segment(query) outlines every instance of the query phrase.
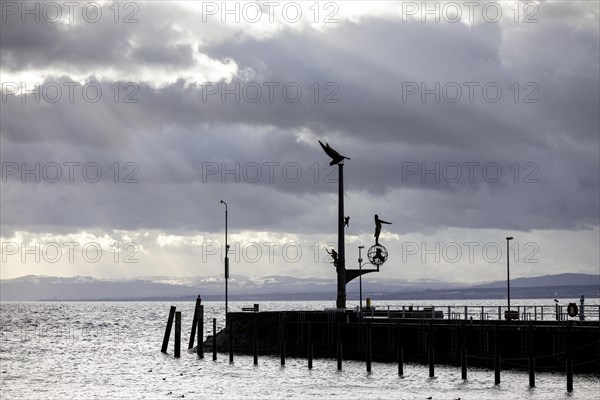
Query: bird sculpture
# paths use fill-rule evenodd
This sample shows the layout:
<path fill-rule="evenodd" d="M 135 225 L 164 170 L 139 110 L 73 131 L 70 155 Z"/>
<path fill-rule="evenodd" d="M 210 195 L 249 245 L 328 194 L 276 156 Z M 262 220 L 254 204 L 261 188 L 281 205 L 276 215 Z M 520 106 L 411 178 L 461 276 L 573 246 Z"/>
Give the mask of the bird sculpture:
<path fill-rule="evenodd" d="M 331 166 L 341 163 L 344 159 L 349 159 L 350 161 L 350 158 L 342 155 L 337 152 L 337 151 L 330 147 L 328 143 L 324 145 L 319 139 L 319 142 L 321 146 L 328 156 L 332 159 L 330 163 L 330 167 Z"/>

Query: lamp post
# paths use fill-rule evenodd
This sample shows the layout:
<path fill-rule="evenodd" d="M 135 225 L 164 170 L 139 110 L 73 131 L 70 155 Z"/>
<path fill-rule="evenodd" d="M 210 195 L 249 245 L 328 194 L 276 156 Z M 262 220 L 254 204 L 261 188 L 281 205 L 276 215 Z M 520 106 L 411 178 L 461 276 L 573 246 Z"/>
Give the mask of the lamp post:
<path fill-rule="evenodd" d="M 359 274 L 360 272 L 359 279 L 359 310 L 361 314 L 362 312 L 362 264 L 363 258 L 362 260 L 361 252 L 364 247 L 365 246 L 358 246 L 359 252 L 358 265 L 359 263 Z"/>
<path fill-rule="evenodd" d="M 227 243 L 227 230 L 228 210 L 227 203 L 222 200 L 220 202 L 225 205 L 225 247 L 226 249 L 224 263 L 225 285 L 225 303 L 226 321 L 227 325 L 228 309 L 228 290 L 229 268 L 229 261 L 228 256 L 229 246 Z"/>
<path fill-rule="evenodd" d="M 513 240 L 513 237 L 506 237 L 507 245 L 507 292 L 508 308 L 507 319 L 511 319 L 512 318 L 510 306 L 510 282 L 509 263 L 510 256 L 509 253 L 509 244 L 510 240 Z"/>

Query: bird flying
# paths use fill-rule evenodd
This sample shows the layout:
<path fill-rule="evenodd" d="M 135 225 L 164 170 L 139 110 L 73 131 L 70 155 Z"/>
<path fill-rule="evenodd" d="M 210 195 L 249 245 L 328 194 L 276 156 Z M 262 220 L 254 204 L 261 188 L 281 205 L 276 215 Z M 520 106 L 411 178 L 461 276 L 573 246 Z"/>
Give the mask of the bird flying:
<path fill-rule="evenodd" d="M 328 143 L 327 142 L 325 146 L 319 139 L 319 142 L 321 146 L 326 153 L 332 160 L 330 163 L 331 167 L 332 166 L 341 162 L 345 159 L 351 159 L 348 157 L 346 157 L 338 153 L 337 151 L 330 147 Z"/>

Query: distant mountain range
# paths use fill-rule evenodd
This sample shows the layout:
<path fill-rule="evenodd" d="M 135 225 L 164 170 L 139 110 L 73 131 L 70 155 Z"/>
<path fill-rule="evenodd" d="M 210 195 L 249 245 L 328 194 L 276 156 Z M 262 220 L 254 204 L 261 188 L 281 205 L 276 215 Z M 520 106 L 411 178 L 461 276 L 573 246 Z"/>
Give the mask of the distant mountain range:
<path fill-rule="evenodd" d="M 58 277 L 29 275 L 13 279 L 0 280 L 0 301 L 71 300 L 165 300 L 194 298 L 199 294 L 206 300 L 223 300 L 224 282 L 223 277 L 189 277 L 179 278 L 158 276 L 139 279 L 100 279 L 79 276 L 71 277 Z M 363 287 L 363 295 L 378 299 L 418 300 L 423 299 L 465 299 L 502 298 L 506 296 L 506 280 L 474 285 L 470 285 L 431 280 L 378 279 L 368 274 Z M 229 281 L 229 299 L 234 300 L 322 300 L 335 298 L 336 284 L 334 278 L 301 278 L 286 276 L 269 276 L 261 278 L 252 278 L 241 275 L 233 275 Z M 567 273 L 511 280 L 511 298 L 577 298 L 583 293 L 589 298 L 600 298 L 600 275 Z M 357 282 L 353 281 L 348 287 L 348 299 L 357 297 Z"/>

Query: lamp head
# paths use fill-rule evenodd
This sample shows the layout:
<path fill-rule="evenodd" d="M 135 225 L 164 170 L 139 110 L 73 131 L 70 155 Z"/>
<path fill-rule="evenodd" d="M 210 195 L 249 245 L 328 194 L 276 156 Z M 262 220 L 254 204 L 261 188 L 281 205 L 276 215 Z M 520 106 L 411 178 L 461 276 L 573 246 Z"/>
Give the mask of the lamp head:
<path fill-rule="evenodd" d="M 508 241 L 513 240 L 513 237 L 506 237 L 507 242 Z"/>
<path fill-rule="evenodd" d="M 359 249 L 363 249 L 365 247 L 361 245 L 362 246 L 358 246 Z"/>

